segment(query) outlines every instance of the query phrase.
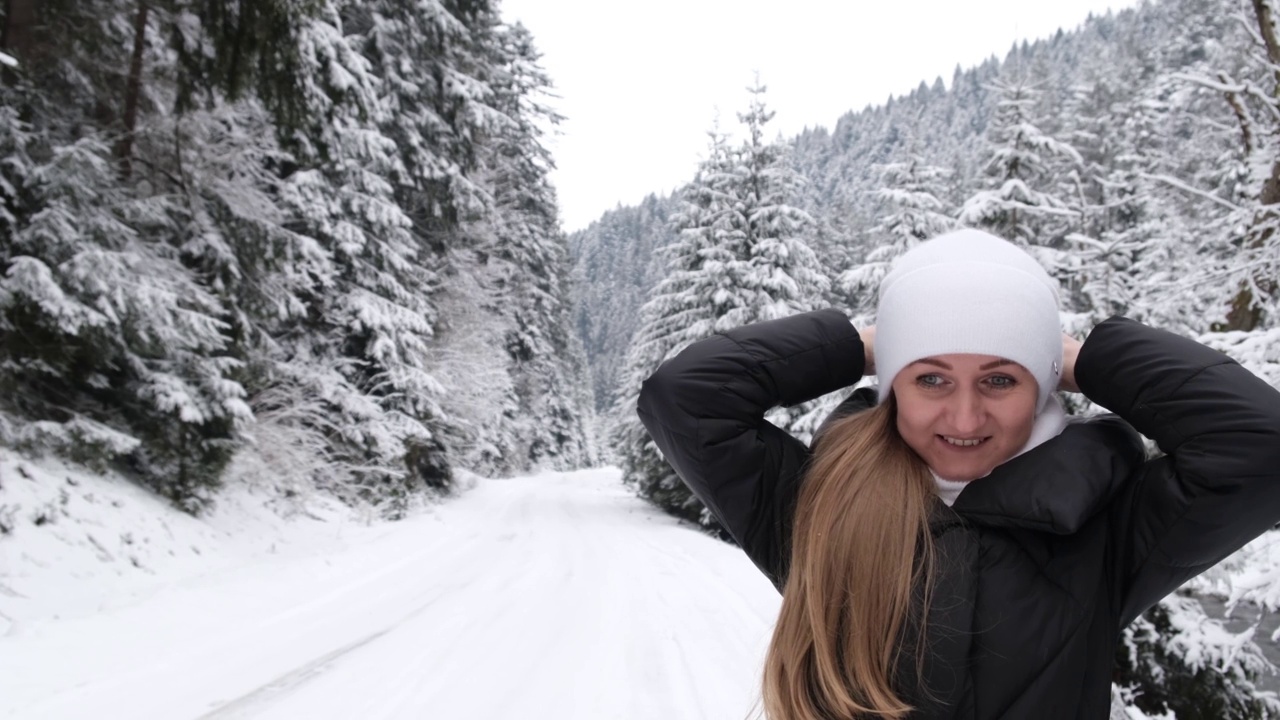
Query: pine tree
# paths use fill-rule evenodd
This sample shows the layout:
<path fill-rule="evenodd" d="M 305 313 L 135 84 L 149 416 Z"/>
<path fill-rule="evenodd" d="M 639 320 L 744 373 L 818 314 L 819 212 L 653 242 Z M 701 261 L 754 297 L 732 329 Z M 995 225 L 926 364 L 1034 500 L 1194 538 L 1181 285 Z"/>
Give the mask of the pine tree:
<path fill-rule="evenodd" d="M 872 248 L 863 262 L 840 275 L 837 283 L 844 294 L 855 317 L 869 322 L 877 302 L 878 287 L 889 267 L 896 258 L 920 242 L 955 228 L 956 224 L 945 202 L 946 189 L 942 183 L 951 175 L 947 169 L 927 164 L 919 154 L 911 153 L 901 161 L 880 166 L 881 187 L 875 193 L 883 208 L 882 220 L 870 232 Z"/>
<path fill-rule="evenodd" d="M 743 234 L 750 266 L 746 287 L 755 293 L 746 314 L 724 316 L 720 323 L 737 325 L 781 317 L 821 307 L 830 282 L 809 245 L 815 223 L 810 215 L 795 205 L 803 179 L 793 168 L 786 147 L 778 142 L 767 142 L 764 137 L 767 125 L 774 115 L 764 104 L 765 87 L 758 83 L 748 91 L 753 94 L 748 111 L 738 116 L 748 134 L 740 154 L 736 186 L 737 194 L 731 218 L 734 228 Z"/>
<path fill-rule="evenodd" d="M 613 445 L 622 462 L 625 481 L 636 488 L 640 495 L 675 515 L 718 529 L 714 520 L 660 456 L 632 412 L 643 380 L 663 361 L 698 339 L 743 325 L 814 309 L 821 304 L 830 284 L 806 241 L 813 224 L 810 216 L 792 204 L 801 183 L 781 145 L 764 141 L 765 126 L 773 115 L 763 103 L 764 88 L 756 84 L 748 112 L 738 115 L 747 132 L 742 146 L 732 149 L 720 133 L 712 131 L 710 151 L 693 183 L 685 190 L 683 207 L 673 220 L 681 238 L 663 252 L 669 270 L 641 311 L 641 326 L 633 340 L 614 418 Z M 774 411 L 771 421 L 787 428 L 812 408 L 805 406 Z"/>
<path fill-rule="evenodd" d="M 1222 93 L 1238 127 L 1238 144 L 1233 150 L 1238 184 L 1230 200 L 1238 205 L 1226 224 L 1227 236 L 1220 239 L 1217 246 L 1219 280 L 1232 291 L 1225 301 L 1225 317 L 1213 327 L 1219 331 L 1263 332 L 1280 327 L 1280 222 L 1280 98 L 1280 76 L 1275 69 L 1280 60 L 1280 30 L 1276 20 L 1280 7 L 1272 0 L 1257 0 L 1249 10 L 1234 13 L 1241 27 L 1248 28 L 1252 47 L 1238 67 L 1213 67 L 1214 77 L 1196 76 L 1195 82 Z"/>
<path fill-rule="evenodd" d="M 1082 161 L 1074 147 L 1041 131 L 1034 112 L 1040 96 L 1025 80 L 993 83 L 992 91 L 999 94 L 997 112 L 989 133 L 990 155 L 986 166 L 987 188 L 972 195 L 964 204 L 958 216 L 962 224 L 981 227 L 1024 246 L 1054 247 L 1068 231 L 1078 213 L 1059 195 L 1053 162 L 1060 157 L 1077 164 Z"/>
<path fill-rule="evenodd" d="M 1271 693 L 1259 693 L 1256 683 L 1270 669 L 1270 664 L 1249 637 L 1252 632 L 1237 636 L 1227 631 L 1220 620 L 1208 618 L 1196 598 L 1175 594 L 1167 597 L 1125 629 L 1122 640 L 1117 648 L 1115 680 L 1124 701 L 1151 716 L 1170 714 L 1179 718 L 1245 718 L 1263 720 L 1280 712 L 1280 704 Z"/>
<path fill-rule="evenodd" d="M 338 373 L 313 375 L 314 391 L 326 393 L 336 412 L 346 416 L 334 441 L 342 447 L 341 456 L 366 468 L 362 480 L 367 498 L 387 503 L 388 513 L 399 514 L 418 488 L 449 488 L 453 478 L 445 441 L 447 421 L 438 402 L 444 390 L 425 363 L 437 316 L 430 297 L 438 282 L 431 259 L 413 232 L 414 223 L 397 201 L 392 179 L 404 171 L 398 145 L 380 130 L 390 112 L 379 80 L 357 48 L 363 38 L 346 33 L 338 7 L 330 5 L 304 28 L 298 37 L 305 81 L 303 92 L 311 106 L 309 127 L 294 135 L 296 168 L 280 192 L 283 205 L 332 257 L 336 268 L 333 283 L 317 294 L 304 351 Z"/>
<path fill-rule="evenodd" d="M 28 438 L 67 453 L 100 452 L 102 461 L 124 451 L 151 486 L 193 510 L 201 507 L 227 459 L 237 423 L 250 417 L 240 385 L 228 377 L 240 364 L 229 355 L 218 300 L 193 280 L 168 246 L 155 240 L 155 229 L 168 219 L 147 199 L 136 199 L 117 186 L 117 170 L 108 144 L 88 136 L 76 143 L 56 148 L 50 160 L 33 168 L 25 190 L 39 196 L 39 211 L 20 223 L 5 253 L 7 271 L 0 285 L 8 408 L 36 422 L 27 429 L 45 437 Z"/>
<path fill-rule="evenodd" d="M 486 240 L 479 248 L 494 275 L 495 293 L 505 330 L 503 342 L 517 401 L 502 421 L 509 426 L 513 445 L 510 470 L 521 471 L 543 466 L 567 469 L 584 465 L 592 455 L 587 429 L 588 400 L 576 377 L 586 373 L 581 343 L 571 333 L 567 299 L 569 267 L 566 241 L 559 227 L 557 199 L 548 179 L 553 162 L 542 143 L 543 125 L 554 126 L 561 118 L 544 103 L 552 83 L 538 64 L 539 56 L 525 27 L 517 25 L 498 29 L 494 34 L 495 106 L 507 120 L 482 151 L 482 178 L 493 200 L 494 212 L 485 229 Z"/>
<path fill-rule="evenodd" d="M 7 16 L 5 38 L 39 58 L 63 48 L 63 62 L 22 64 L 6 81 L 5 97 L 25 120 L 6 125 L 15 151 L 6 166 L 6 226 L 0 251 L 5 272 L 0 284 L 0 346 L 3 350 L 4 411 L 20 418 L 7 441 L 93 461 L 123 460 L 133 467 L 142 480 L 189 510 L 205 505 L 251 414 L 236 376 L 243 364 L 233 346 L 225 303 L 188 264 L 184 246 L 175 235 L 183 211 L 175 195 L 156 191 L 149 177 L 138 179 L 134 159 L 139 114 L 154 112 L 156 98 L 166 98 L 166 86 L 143 83 L 142 67 L 165 56 L 146 39 L 148 29 L 170 17 L 127 2 L 99 2 L 63 7 L 60 2 L 36 8 L 38 20 L 16 30 Z M 128 77 L 122 95 L 117 78 Z"/>

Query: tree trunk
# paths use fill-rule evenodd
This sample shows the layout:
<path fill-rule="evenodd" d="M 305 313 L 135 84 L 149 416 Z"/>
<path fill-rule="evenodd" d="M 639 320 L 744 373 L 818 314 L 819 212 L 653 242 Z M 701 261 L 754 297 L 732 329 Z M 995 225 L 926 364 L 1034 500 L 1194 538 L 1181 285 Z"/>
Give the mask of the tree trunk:
<path fill-rule="evenodd" d="M 5 0 L 5 22 L 0 34 L 0 49 L 23 62 L 29 60 L 30 51 L 34 44 L 34 30 L 39 0 Z"/>
<path fill-rule="evenodd" d="M 1253 0 L 1253 6 L 1261 35 L 1266 49 L 1267 59 L 1274 69 L 1273 74 L 1276 81 L 1276 91 L 1280 93 L 1280 44 L 1277 40 L 1274 18 L 1269 0 Z"/>
<path fill-rule="evenodd" d="M 119 159 L 121 176 L 126 179 L 130 177 L 132 170 L 132 153 L 141 85 L 142 64 L 145 47 L 145 35 L 149 9 L 146 0 L 139 3 L 134 25 L 135 33 L 134 44 L 125 91 L 123 119 L 124 123 L 123 134 L 116 148 L 116 154 Z"/>
<path fill-rule="evenodd" d="M 1280 158 L 1271 162 L 1271 170 L 1260 191 L 1259 206 L 1244 242 L 1248 249 L 1262 248 L 1272 237 L 1277 219 L 1277 205 L 1280 201 Z M 1248 284 L 1244 283 L 1232 300 L 1225 322 L 1217 329 L 1250 331 L 1260 326 L 1265 320 L 1265 311 Z M 1274 98 L 1280 99 L 1280 42 L 1277 38 L 1275 20 L 1269 0 L 1251 0 L 1266 53 L 1266 60 L 1273 69 L 1275 84 L 1272 94 Z M 1278 288 L 1276 277 L 1254 277 L 1256 286 L 1265 294 L 1274 296 Z M 1246 138 L 1246 155 L 1251 151 Z"/>
<path fill-rule="evenodd" d="M 0 50 L 15 58 L 22 64 L 34 63 L 37 45 L 35 36 L 39 4 L 40 0 L 5 0 L 5 17 L 3 26 L 0 30 Z M 11 69 L 6 66 L 0 74 L 6 84 L 13 84 L 19 76 Z"/>

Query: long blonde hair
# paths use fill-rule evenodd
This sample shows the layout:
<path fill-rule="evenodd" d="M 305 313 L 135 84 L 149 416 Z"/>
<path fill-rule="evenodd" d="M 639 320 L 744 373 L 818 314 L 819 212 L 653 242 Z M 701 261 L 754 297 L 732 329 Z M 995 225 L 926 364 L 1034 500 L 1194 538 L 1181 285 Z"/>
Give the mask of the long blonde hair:
<path fill-rule="evenodd" d="M 895 670 L 904 653 L 915 660 L 918 677 L 925 650 L 922 619 L 927 611 L 933 563 L 933 546 L 928 524 L 934 485 L 927 467 L 897 433 L 893 397 L 877 407 L 833 421 L 817 438 L 811 464 L 800 491 L 795 515 L 790 568 L 780 613 L 765 662 L 762 699 L 768 720 L 797 720 L 871 718 L 903 718 L 913 709 L 895 685 Z M 902 648 L 902 630 L 916 621 L 920 624 L 914 649 Z"/>

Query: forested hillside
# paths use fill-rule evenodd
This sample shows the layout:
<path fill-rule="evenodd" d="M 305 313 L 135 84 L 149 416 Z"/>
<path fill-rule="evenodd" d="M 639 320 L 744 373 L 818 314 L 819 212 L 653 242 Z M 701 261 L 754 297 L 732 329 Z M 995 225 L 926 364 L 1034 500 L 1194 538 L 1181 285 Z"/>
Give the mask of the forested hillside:
<path fill-rule="evenodd" d="M 200 510 L 231 473 L 268 477 L 287 493 L 316 487 L 395 516 L 415 496 L 451 488 L 455 468 L 494 473 L 579 466 L 591 461 L 584 355 L 572 330 L 568 300 L 569 265 L 542 135 L 558 119 L 545 103 L 550 84 L 528 31 L 503 22 L 491 0 L 265 1 L 12 0 L 0 14 L 0 443 L 124 470 L 189 510 Z"/>
<path fill-rule="evenodd" d="M 959 224 L 987 228 L 1027 245 L 1062 282 L 1070 329 L 1080 331 L 1107 315 L 1122 314 L 1203 338 L 1240 358 L 1275 383 L 1280 383 L 1276 281 L 1280 252 L 1272 206 L 1279 197 L 1277 79 L 1269 69 L 1280 52 L 1263 37 L 1253 4 L 1239 0 L 1166 0 L 1089 20 L 1076 30 L 1012 48 L 1008 55 L 921 85 L 906 95 L 843 116 L 833 129 L 817 127 L 780 142 L 771 174 L 794 173 L 798 181 L 780 198 L 808 218 L 794 234 L 816 253 L 829 287 L 824 300 L 865 321 L 874 306 L 874 291 L 889 262 L 913 242 Z M 752 173 L 744 159 L 751 141 L 714 138 L 698 176 L 673 198 L 650 198 L 639 208 L 618 208 L 571 237 L 582 299 L 575 310 L 593 371 L 597 401 L 614 400 L 614 418 L 625 420 L 631 411 L 619 393 L 627 378 L 620 358 L 638 337 L 642 305 L 662 294 L 656 290 L 660 279 L 692 268 L 648 248 L 674 248 L 676 236 L 700 233 L 724 217 L 690 225 L 685 219 L 728 183 L 745 184 Z M 746 92 L 737 138 L 749 134 Z M 731 156 L 731 167 L 717 169 L 717 145 Z M 631 335 L 599 333 L 599 327 L 622 328 L 634 324 Z M 767 292 L 751 301 L 767 305 L 778 297 Z M 663 357 L 693 336 L 671 342 Z"/>
<path fill-rule="evenodd" d="M 671 224 L 673 198 L 650 195 L 637 207 L 621 207 L 606 214 L 588 230 L 570 235 L 570 249 L 575 259 L 574 318 L 577 330 L 590 360 L 591 384 L 597 411 L 605 412 L 613 405 L 618 369 L 624 361 L 626 348 L 637 326 L 638 318 L 636 311 L 644 302 L 649 291 L 667 271 L 657 253 L 657 249 L 671 244 L 676 236 Z"/>

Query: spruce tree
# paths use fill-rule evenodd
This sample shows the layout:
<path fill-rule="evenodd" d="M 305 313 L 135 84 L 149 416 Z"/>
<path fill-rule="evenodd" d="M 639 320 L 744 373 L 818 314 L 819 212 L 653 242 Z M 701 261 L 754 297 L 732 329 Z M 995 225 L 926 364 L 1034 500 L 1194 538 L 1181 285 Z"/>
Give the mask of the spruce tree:
<path fill-rule="evenodd" d="M 876 305 L 879 284 L 895 259 L 918 243 L 955 228 L 956 224 L 946 204 L 946 189 L 943 184 L 951 173 L 944 168 L 931 165 L 913 151 L 900 161 L 885 164 L 879 167 L 881 186 L 874 192 L 881 205 L 881 220 L 870 232 L 869 249 L 863 262 L 841 274 L 837 283 L 846 298 L 853 315 L 863 321 L 870 322 Z"/>
<path fill-rule="evenodd" d="M 975 193 L 966 200 L 958 215 L 962 224 L 981 227 L 1026 247 L 1056 247 L 1072 227 L 1079 214 L 1061 195 L 1055 161 L 1062 159 L 1074 164 L 1081 162 L 1078 152 L 1067 143 L 1055 138 L 1041 130 L 1036 112 L 1039 94 L 1025 78 L 994 83 L 992 89 L 999 97 L 996 114 L 988 134 L 990 149 L 985 171 L 987 187 Z"/>
<path fill-rule="evenodd" d="M 3 412 L 15 417 L 6 441 L 101 463 L 120 460 L 132 467 L 143 481 L 189 510 L 204 507 L 250 416 L 237 375 L 243 364 L 234 347 L 225 302 L 187 262 L 183 239 L 177 235 L 183 211 L 178 197 L 159 191 L 135 170 L 137 118 L 141 112 L 161 114 L 146 98 L 165 97 L 166 86 L 142 82 L 141 68 L 165 55 L 147 40 L 147 28 L 165 23 L 169 15 L 151 15 L 132 2 L 99 2 L 69 6 L 57 2 L 37 8 L 39 21 L 16 31 L 6 18 L 5 40 L 30 53 L 5 80 L 6 106 L 18 110 L 6 127 L 14 152 L 5 164 L 6 228 L 0 242 L 0 294 Z M 64 56 L 60 63 L 30 62 L 57 50 Z M 129 77 L 122 94 L 117 78 Z"/>
<path fill-rule="evenodd" d="M 635 487 L 641 496 L 674 514 L 717 529 L 715 521 L 658 454 L 633 412 L 642 381 L 662 362 L 695 340 L 749 323 L 778 318 L 820 307 L 830 284 L 807 243 L 813 229 L 812 217 L 794 205 L 801 181 L 782 146 L 765 140 L 765 127 L 773 115 L 763 103 L 764 87 L 755 85 L 748 111 L 739 115 L 747 135 L 740 146 L 732 149 L 722 135 L 713 131 L 709 156 L 701 165 L 696 179 L 686 190 L 681 211 L 674 218 L 681 239 L 663 251 L 669 270 L 641 311 L 641 326 L 633 339 L 615 417 L 613 444 L 623 463 L 624 480 Z M 772 411 L 770 421 L 803 436 L 809 428 L 790 426 L 812 409 L 809 405 Z"/>
<path fill-rule="evenodd" d="M 478 248 L 491 272 L 504 335 L 501 346 L 505 351 L 517 403 L 498 421 L 505 425 L 512 444 L 509 471 L 523 471 L 542 466 L 565 469 L 581 466 L 592 456 L 587 425 L 589 403 L 585 390 L 575 379 L 586 372 L 581 342 L 571 333 L 568 299 L 569 264 L 566 239 L 559 228 L 557 199 L 547 176 L 554 165 L 542 141 L 545 126 L 554 127 L 560 118 L 546 103 L 552 82 L 539 65 L 539 56 L 529 32 L 521 25 L 497 28 L 493 36 L 494 104 L 505 120 L 481 152 L 481 176 L 493 201 L 494 213 L 484 225 L 484 237 Z"/>
<path fill-rule="evenodd" d="M 682 192 L 680 209 L 673 217 L 672 226 L 678 233 L 676 242 L 659 250 L 657 254 L 665 262 L 667 274 L 654 288 L 648 301 L 641 307 L 639 326 L 629 346 L 609 432 L 611 445 L 623 470 L 623 481 L 640 495 L 669 513 L 719 532 L 719 524 L 689 490 L 659 452 L 634 412 L 643 382 L 660 364 L 693 342 L 714 333 L 720 312 L 737 307 L 734 283 L 744 270 L 730 238 L 724 233 L 730 195 L 727 191 L 733 165 L 732 152 L 722 134 L 712 131 L 708 157 L 702 162 L 693 182 Z"/>

